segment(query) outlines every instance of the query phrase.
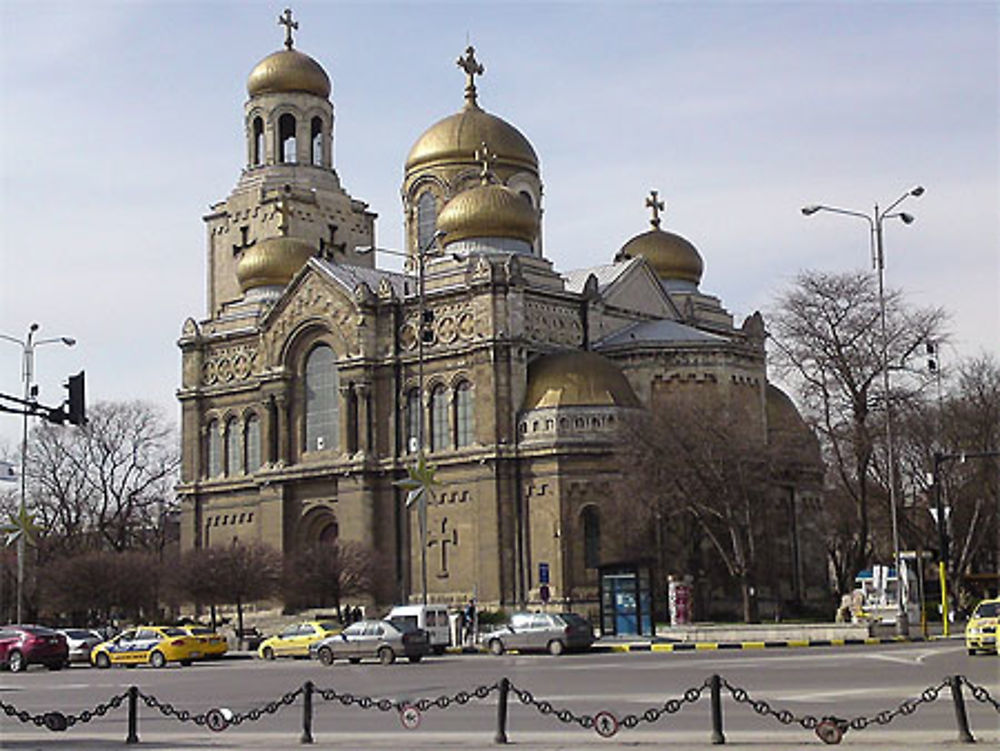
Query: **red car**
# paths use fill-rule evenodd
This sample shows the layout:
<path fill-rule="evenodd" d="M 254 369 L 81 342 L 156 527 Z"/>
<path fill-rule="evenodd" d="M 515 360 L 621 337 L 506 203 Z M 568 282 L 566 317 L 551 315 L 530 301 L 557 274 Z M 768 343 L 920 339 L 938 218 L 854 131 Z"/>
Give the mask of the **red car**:
<path fill-rule="evenodd" d="M 51 670 L 60 670 L 68 661 L 68 645 L 64 635 L 46 627 L 34 625 L 7 625 L 0 628 L 0 665 L 6 666 L 12 672 L 22 672 L 31 664 L 44 664 Z"/>

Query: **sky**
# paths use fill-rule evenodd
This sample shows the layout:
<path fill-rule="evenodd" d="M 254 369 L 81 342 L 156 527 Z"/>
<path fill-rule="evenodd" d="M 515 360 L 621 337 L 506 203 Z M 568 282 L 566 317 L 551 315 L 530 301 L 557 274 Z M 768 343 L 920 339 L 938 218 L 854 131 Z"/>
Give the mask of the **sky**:
<path fill-rule="evenodd" d="M 949 342 L 940 353 L 944 369 L 962 357 L 1000 351 L 1000 73 L 1000 2 L 628 2 L 298 2 L 291 7 L 299 23 L 295 46 L 322 64 L 333 82 L 335 167 L 345 188 L 377 213 L 378 245 L 402 248 L 401 184 L 406 153 L 422 132 L 463 104 L 464 75 L 454 63 L 470 42 L 487 71 L 477 82 L 480 105 L 514 125 L 531 141 L 542 163 L 544 252 L 561 272 L 608 262 L 628 239 L 649 228 L 645 197 L 654 188 L 667 203 L 663 227 L 694 242 L 706 264 L 701 289 L 718 296 L 737 321 L 770 307 L 801 270 L 843 271 L 870 268 L 868 226 L 861 218 L 800 214 L 802 205 L 821 203 L 870 214 L 920 183 L 927 192 L 903 204 L 917 221 L 885 225 L 886 282 L 917 306 L 942 306 L 951 314 Z M 86 370 L 88 402 L 138 399 L 152 402 L 176 423 L 181 354 L 175 345 L 186 317 L 205 318 L 206 240 L 203 215 L 233 189 L 245 159 L 242 109 L 247 75 L 259 60 L 282 47 L 281 2 L 148 2 L 0 0 L 0 333 L 21 341 L 34 321 L 40 338 L 73 336 L 76 347 L 48 344 L 35 349 L 35 374 L 43 404 L 58 404 L 68 374 Z M 21 395 L 21 348 L 0 340 L 0 394 Z M 0 454 L 20 440 L 21 418 L 0 413 Z"/>

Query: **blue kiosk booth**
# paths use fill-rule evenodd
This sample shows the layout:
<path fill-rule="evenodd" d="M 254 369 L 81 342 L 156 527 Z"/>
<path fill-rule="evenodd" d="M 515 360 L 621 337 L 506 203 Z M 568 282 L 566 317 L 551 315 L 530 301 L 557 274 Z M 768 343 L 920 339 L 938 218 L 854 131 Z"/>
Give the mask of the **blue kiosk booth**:
<path fill-rule="evenodd" d="M 647 563 L 625 562 L 599 566 L 600 623 L 602 636 L 613 635 L 624 636 L 632 635 L 654 636 L 651 584 L 651 568 Z"/>

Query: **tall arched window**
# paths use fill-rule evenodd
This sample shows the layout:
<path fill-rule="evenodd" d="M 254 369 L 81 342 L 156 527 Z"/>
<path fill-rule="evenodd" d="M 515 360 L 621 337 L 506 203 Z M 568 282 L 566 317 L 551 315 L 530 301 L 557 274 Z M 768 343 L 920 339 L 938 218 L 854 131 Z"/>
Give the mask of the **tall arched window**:
<path fill-rule="evenodd" d="M 225 476 L 233 476 L 239 474 L 241 470 L 240 463 L 241 456 L 239 446 L 240 433 L 238 423 L 235 418 L 231 418 L 226 422 L 225 435 L 225 441 L 226 447 L 224 460 L 225 464 Z"/>
<path fill-rule="evenodd" d="M 296 120 L 293 115 L 286 113 L 280 116 L 278 123 L 278 142 L 277 147 L 278 161 L 282 163 L 295 163 L 297 159 L 296 151 L 297 147 L 296 142 Z"/>
<path fill-rule="evenodd" d="M 420 392 L 416 389 L 411 389 L 406 395 L 405 418 L 405 439 L 404 451 L 410 453 L 416 452 L 419 448 L 419 427 L 421 403 Z"/>
<path fill-rule="evenodd" d="M 217 477 L 221 474 L 222 466 L 222 451 L 221 438 L 218 421 L 212 420 L 208 425 L 206 430 L 207 446 L 207 478 L 213 478 Z"/>
<path fill-rule="evenodd" d="M 320 345 L 313 349 L 307 357 L 305 371 L 305 407 L 306 451 L 337 449 L 339 432 L 339 411 L 338 398 L 339 382 L 334 353 L 330 346 Z"/>
<path fill-rule="evenodd" d="M 264 123 L 262 117 L 257 117 L 253 119 L 252 130 L 252 166 L 259 166 L 263 164 L 264 156 Z"/>
<path fill-rule="evenodd" d="M 322 118 L 314 117 L 311 122 L 311 163 L 315 166 L 321 166 L 323 162 Z"/>
<path fill-rule="evenodd" d="M 593 506 L 587 506 L 582 513 L 584 552 L 584 564 L 586 568 L 596 568 L 600 562 L 600 521 L 597 509 Z"/>
<path fill-rule="evenodd" d="M 472 444 L 474 431 L 474 417 L 472 393 L 472 385 L 467 381 L 463 381 L 457 386 L 455 394 L 455 417 L 456 447 L 463 447 Z"/>
<path fill-rule="evenodd" d="M 429 191 L 425 191 L 419 196 L 417 204 L 417 224 L 418 246 L 417 250 L 424 250 L 432 240 L 436 229 L 436 203 L 433 194 Z"/>
<path fill-rule="evenodd" d="M 255 472 L 261 465 L 261 444 L 260 421 L 256 414 L 251 414 L 247 419 L 244 430 L 244 461 L 245 471 L 249 474 Z"/>
<path fill-rule="evenodd" d="M 439 385 L 434 388 L 431 394 L 431 451 L 440 451 L 448 448 L 448 439 L 449 435 L 448 420 L 447 392 L 444 386 Z"/>

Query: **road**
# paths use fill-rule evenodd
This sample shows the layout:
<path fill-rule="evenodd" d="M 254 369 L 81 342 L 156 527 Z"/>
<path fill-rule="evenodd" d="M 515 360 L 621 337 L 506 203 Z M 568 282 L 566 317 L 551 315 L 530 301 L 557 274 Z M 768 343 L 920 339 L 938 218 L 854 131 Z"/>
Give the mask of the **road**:
<path fill-rule="evenodd" d="M 546 715 L 522 693 L 511 692 L 507 737 L 520 748 L 651 747 L 708 748 L 711 738 L 710 689 L 684 694 L 702 687 L 711 675 L 718 674 L 732 687 L 744 689 L 759 709 L 787 710 L 794 719 L 789 725 L 734 699 L 728 687 L 722 687 L 724 733 L 729 748 L 823 746 L 813 731 L 797 724 L 800 717 L 873 718 L 959 673 L 1000 700 L 1000 660 L 990 656 L 968 657 L 959 641 L 877 646 L 676 653 L 622 653 L 550 656 L 449 655 L 413 665 L 403 662 L 386 668 L 375 664 L 322 666 L 310 661 L 237 659 L 187 667 L 96 670 L 81 666 L 55 673 L 36 668 L 21 674 L 0 673 L 0 700 L 35 715 L 54 710 L 77 715 L 134 686 L 175 710 L 197 715 L 222 706 L 242 717 L 257 708 L 263 716 L 217 733 L 139 703 L 138 735 L 143 746 L 154 748 L 301 748 L 302 696 L 285 705 L 280 699 L 311 681 L 316 685 L 312 732 L 318 747 L 354 748 L 491 747 L 497 727 L 497 690 L 476 698 L 476 687 L 492 687 L 503 677 L 538 702 L 550 702 L 554 712 Z M 958 735 L 950 689 L 945 687 L 934 701 L 920 703 L 915 712 L 860 730 L 848 730 L 843 744 L 871 748 L 928 748 L 954 744 Z M 0 714 L 0 747 L 27 749 L 121 748 L 127 735 L 127 711 L 124 705 L 59 734 Z M 982 744 L 1000 743 L 1000 716 L 990 704 L 976 701 L 967 687 L 964 692 L 972 732 Z M 622 727 L 611 740 L 579 725 L 573 718 L 604 711 L 619 721 L 630 714 L 640 719 L 635 728 Z M 418 729 L 406 730 L 396 704 L 450 698 L 420 713 Z M 358 706 L 349 697 L 391 700 L 392 710 Z M 660 709 L 671 699 L 679 702 L 653 722 L 646 721 L 646 711 Z M 462 705 L 453 699 L 462 691 L 473 695 Z"/>

